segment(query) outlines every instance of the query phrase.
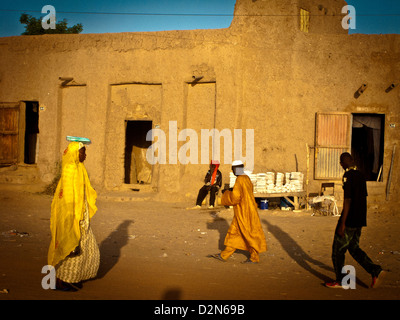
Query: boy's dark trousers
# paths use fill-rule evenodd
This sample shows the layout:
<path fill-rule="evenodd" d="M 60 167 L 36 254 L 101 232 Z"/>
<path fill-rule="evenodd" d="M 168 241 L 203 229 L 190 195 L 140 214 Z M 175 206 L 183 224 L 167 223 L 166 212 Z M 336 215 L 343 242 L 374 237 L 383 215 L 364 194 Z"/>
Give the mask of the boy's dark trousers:
<path fill-rule="evenodd" d="M 218 191 L 218 187 L 216 186 L 210 186 L 204 185 L 199 191 L 196 203 L 196 205 L 201 206 L 203 201 L 209 192 L 210 192 L 210 199 L 209 204 L 210 206 L 214 206 L 216 194 Z"/>
<path fill-rule="evenodd" d="M 342 278 L 347 274 L 342 274 L 342 269 L 344 265 L 346 251 L 348 250 L 351 256 L 373 277 L 378 276 L 381 270 L 382 270 L 381 266 L 374 264 L 365 252 L 359 247 L 359 243 L 362 229 L 361 227 L 355 228 L 346 227 L 344 236 L 342 237 L 335 232 L 334 239 L 332 247 L 332 260 L 336 277 L 336 281 L 341 284 Z"/>

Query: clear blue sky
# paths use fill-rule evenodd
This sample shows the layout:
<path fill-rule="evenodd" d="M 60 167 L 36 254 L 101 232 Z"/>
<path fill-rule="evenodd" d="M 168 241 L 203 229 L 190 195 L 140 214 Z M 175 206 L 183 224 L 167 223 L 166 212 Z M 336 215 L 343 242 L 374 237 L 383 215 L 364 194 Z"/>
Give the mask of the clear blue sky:
<path fill-rule="evenodd" d="M 55 7 L 57 20 L 67 19 L 69 27 L 77 23 L 82 23 L 84 28 L 83 33 L 129 32 L 170 30 L 227 28 L 231 23 L 236 0 L 103 0 L 12 0 L 0 2 L 0 37 L 18 35 L 24 31 L 24 25 L 19 23 L 19 16 L 24 12 L 38 18 L 45 17 L 41 12 L 43 5 L 51 5 Z M 350 33 L 375 33 L 379 34 L 394 33 L 400 34 L 400 0 L 348 0 L 348 4 L 353 5 L 356 9 L 356 30 L 350 30 Z"/>

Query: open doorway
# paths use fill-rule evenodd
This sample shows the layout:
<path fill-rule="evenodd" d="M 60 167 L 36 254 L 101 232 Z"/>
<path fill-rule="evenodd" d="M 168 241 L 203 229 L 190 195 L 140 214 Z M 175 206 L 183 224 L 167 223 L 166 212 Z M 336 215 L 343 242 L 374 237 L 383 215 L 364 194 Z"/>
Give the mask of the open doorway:
<path fill-rule="evenodd" d="M 151 145 L 153 141 L 146 141 L 146 135 L 148 131 L 152 129 L 152 121 L 135 120 L 137 121 L 125 121 L 126 132 L 125 139 L 125 172 L 124 183 L 129 184 L 150 184 L 152 176 L 152 167 L 146 159 L 146 151 Z"/>
<path fill-rule="evenodd" d="M 25 128 L 24 151 L 24 163 L 29 164 L 36 164 L 36 156 L 37 142 L 39 130 L 39 103 L 36 101 L 24 101 L 26 106 L 25 111 Z"/>
<path fill-rule="evenodd" d="M 383 166 L 384 144 L 384 134 L 385 114 L 353 114 L 352 135 L 351 152 L 359 169 L 364 175 L 367 181 L 383 181 Z"/>

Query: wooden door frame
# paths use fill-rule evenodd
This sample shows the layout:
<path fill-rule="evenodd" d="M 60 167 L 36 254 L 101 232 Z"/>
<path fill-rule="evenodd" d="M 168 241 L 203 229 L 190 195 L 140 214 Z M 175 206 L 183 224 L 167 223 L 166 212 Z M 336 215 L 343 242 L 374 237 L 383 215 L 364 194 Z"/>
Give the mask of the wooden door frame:
<path fill-rule="evenodd" d="M 11 165 L 19 163 L 20 151 L 19 147 L 20 141 L 19 142 L 20 136 L 20 126 L 21 116 L 20 114 L 21 110 L 21 106 L 20 102 L 0 102 L 0 109 L 18 109 L 17 112 L 17 116 L 18 118 L 16 127 L 14 131 L 1 131 L 0 134 L 3 135 L 17 135 L 17 144 L 19 144 L 15 147 L 17 148 L 16 155 L 12 154 L 10 159 L 1 160 L 1 164 L 7 165 Z"/>

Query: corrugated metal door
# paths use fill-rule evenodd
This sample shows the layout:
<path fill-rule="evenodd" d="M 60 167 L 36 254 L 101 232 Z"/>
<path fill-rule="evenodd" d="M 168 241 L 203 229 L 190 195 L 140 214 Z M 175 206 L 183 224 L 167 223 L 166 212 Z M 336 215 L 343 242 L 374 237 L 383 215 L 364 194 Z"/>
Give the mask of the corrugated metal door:
<path fill-rule="evenodd" d="M 330 180 L 341 179 L 344 171 L 340 165 L 339 159 L 342 152 L 350 152 L 351 148 L 351 113 L 316 113 L 316 124 L 315 167 L 315 179 L 328 179 Z"/>
<path fill-rule="evenodd" d="M 0 165 L 6 165 L 13 164 L 17 163 L 18 159 L 18 152 L 19 114 L 20 108 L 19 103 L 0 103 Z"/>

